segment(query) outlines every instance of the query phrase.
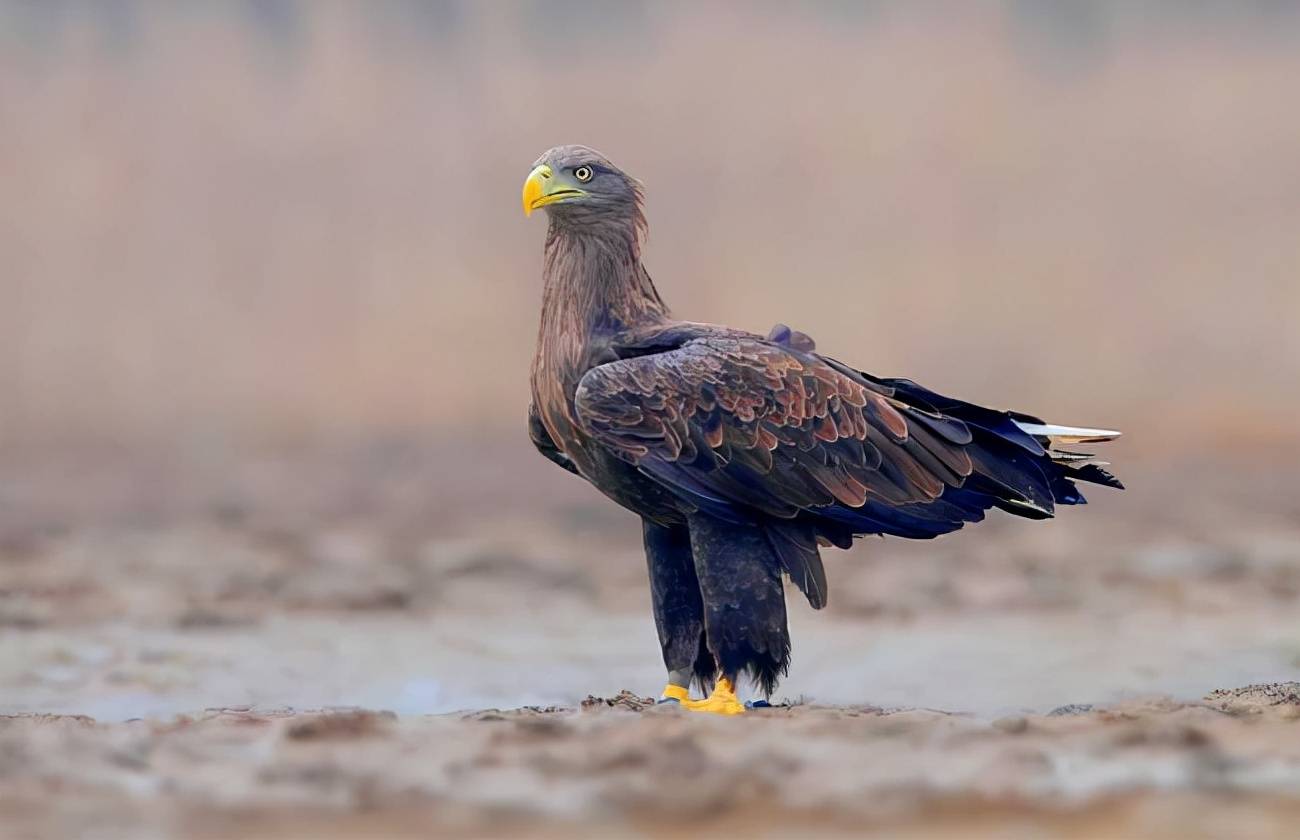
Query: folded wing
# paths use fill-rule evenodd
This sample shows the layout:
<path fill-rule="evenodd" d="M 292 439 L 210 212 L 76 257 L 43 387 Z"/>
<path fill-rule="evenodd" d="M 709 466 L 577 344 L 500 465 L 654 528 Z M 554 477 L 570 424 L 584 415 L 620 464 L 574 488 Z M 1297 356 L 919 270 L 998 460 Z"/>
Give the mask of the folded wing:
<path fill-rule="evenodd" d="M 948 487 L 959 487 L 973 467 L 965 448 L 971 434 L 964 424 L 924 415 L 871 389 L 866 381 L 836 369 L 819 356 L 756 337 L 721 335 L 690 339 L 677 348 L 624 359 L 594 368 L 582 379 L 575 399 L 579 420 L 612 452 L 678 491 L 700 507 L 732 519 L 752 511 L 780 519 L 795 519 L 799 513 L 835 506 L 856 509 L 875 499 L 896 506 L 932 502 Z"/>
<path fill-rule="evenodd" d="M 816 552 L 817 542 L 845 547 L 859 534 L 880 534 L 927 539 L 979 520 L 990 506 L 1035 519 L 1052 516 L 1055 505 L 1085 502 L 1071 479 L 1114 482 L 1107 472 L 1071 462 L 1050 447 L 1054 437 L 1076 440 L 1100 435 L 1059 433 L 1032 417 L 984 408 L 937 395 L 908 381 L 877 379 L 816 353 L 808 337 L 779 326 L 768 338 L 706 325 L 677 323 L 615 341 L 614 353 L 622 358 L 592 369 L 581 380 L 574 403 L 580 422 L 602 446 L 670 489 L 690 507 L 733 522 L 750 522 L 766 527 L 786 569 L 817 606 L 824 602 L 825 579 Z"/>

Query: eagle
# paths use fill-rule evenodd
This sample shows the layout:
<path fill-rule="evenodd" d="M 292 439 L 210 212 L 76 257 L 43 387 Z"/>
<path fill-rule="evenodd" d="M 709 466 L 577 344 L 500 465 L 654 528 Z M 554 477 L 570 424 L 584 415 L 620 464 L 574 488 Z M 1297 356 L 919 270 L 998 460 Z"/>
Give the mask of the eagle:
<path fill-rule="evenodd" d="M 641 184 L 590 147 L 566 144 L 549 150 L 535 162 L 522 187 L 523 212 L 544 209 L 550 218 L 544 249 L 540 327 L 531 372 L 530 438 L 541 454 L 641 518 L 656 630 L 668 676 L 660 699 L 696 711 L 738 715 L 746 709 L 736 696 L 737 679 L 746 676 L 768 697 L 789 667 L 791 651 L 782 578 L 788 577 L 816 610 L 826 606 L 829 593 L 820 547 L 847 548 L 863 534 L 928 540 L 980 521 L 991 507 L 1028 519 L 1051 519 L 1058 505 L 1085 504 L 1076 481 L 1123 488 L 1090 454 L 1063 447 L 1115 439 L 1116 431 L 1051 425 L 1025 413 L 992 409 L 936 393 L 907 379 L 878 377 L 819 352 L 810 336 L 781 324 L 764 334 L 673 318 L 640 259 L 647 228 Z M 693 684 L 704 697 L 692 700 Z"/>

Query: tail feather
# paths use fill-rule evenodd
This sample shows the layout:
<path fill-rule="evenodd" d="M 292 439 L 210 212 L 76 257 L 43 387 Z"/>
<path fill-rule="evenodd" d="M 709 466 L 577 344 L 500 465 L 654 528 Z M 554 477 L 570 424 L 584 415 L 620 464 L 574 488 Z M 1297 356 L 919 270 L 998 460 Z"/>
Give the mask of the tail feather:
<path fill-rule="evenodd" d="M 1066 450 L 1050 450 L 1051 459 L 1060 463 L 1087 462 L 1102 465 L 1108 465 L 1109 462 L 1097 461 L 1095 453 L 1077 452 Z"/>
<path fill-rule="evenodd" d="M 1080 452 L 1056 448 L 1061 444 L 1084 444 L 1111 441 L 1121 436 L 1119 431 L 1024 422 L 1017 420 L 1016 425 L 1023 431 L 1047 443 L 1047 455 L 1065 478 L 1121 489 L 1124 485 L 1112 474 L 1103 468 L 1108 462 L 1096 460 L 1094 453 Z"/>
<path fill-rule="evenodd" d="M 1062 470 L 1069 478 L 1122 490 L 1125 488 L 1122 482 L 1115 476 L 1107 470 L 1103 469 L 1098 463 L 1088 463 L 1090 464 L 1062 466 Z"/>
<path fill-rule="evenodd" d="M 1016 425 L 1026 433 L 1037 438 L 1046 438 L 1054 444 L 1059 443 L 1074 444 L 1112 441 L 1122 435 L 1119 431 L 1079 427 L 1074 427 L 1042 423 L 1032 423 L 1015 420 Z"/>

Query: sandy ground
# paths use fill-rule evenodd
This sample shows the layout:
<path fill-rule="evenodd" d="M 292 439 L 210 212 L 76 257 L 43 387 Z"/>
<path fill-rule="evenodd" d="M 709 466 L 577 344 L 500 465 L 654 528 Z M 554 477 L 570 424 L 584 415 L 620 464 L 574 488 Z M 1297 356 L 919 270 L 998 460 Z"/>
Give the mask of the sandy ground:
<path fill-rule="evenodd" d="M 1123 470 L 1130 492 L 1094 492 L 1094 504 L 1042 525 L 997 517 L 966 533 L 926 544 L 873 540 L 828 557 L 832 605 L 815 614 L 790 590 L 795 665 L 770 709 L 722 720 L 643 702 L 662 685 L 634 521 L 510 441 L 485 460 L 483 446 L 434 449 L 399 445 L 262 457 L 8 459 L 0 504 L 0 811 L 4 836 L 187 837 L 490 836 L 673 836 L 730 830 L 758 836 L 835 835 L 872 829 L 883 836 L 1288 837 L 1300 812 L 1300 702 L 1294 686 L 1244 687 L 1300 680 L 1300 487 L 1273 467 L 1138 463 Z"/>

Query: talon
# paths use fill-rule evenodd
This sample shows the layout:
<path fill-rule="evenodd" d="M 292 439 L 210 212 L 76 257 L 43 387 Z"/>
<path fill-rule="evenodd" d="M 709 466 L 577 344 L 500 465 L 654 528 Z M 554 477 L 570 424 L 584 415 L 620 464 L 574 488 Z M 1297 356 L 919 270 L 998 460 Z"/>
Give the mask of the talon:
<path fill-rule="evenodd" d="M 676 703 L 683 704 L 692 702 L 687 688 L 682 686 L 675 685 L 670 683 L 664 689 L 658 702 L 661 703 Z"/>
<path fill-rule="evenodd" d="M 682 705 L 691 711 L 704 712 L 725 715 L 738 715 L 744 713 L 745 708 L 736 696 L 734 686 L 730 679 L 722 676 L 717 682 L 711 695 L 706 699 L 697 701 L 689 699 L 682 701 Z"/>

